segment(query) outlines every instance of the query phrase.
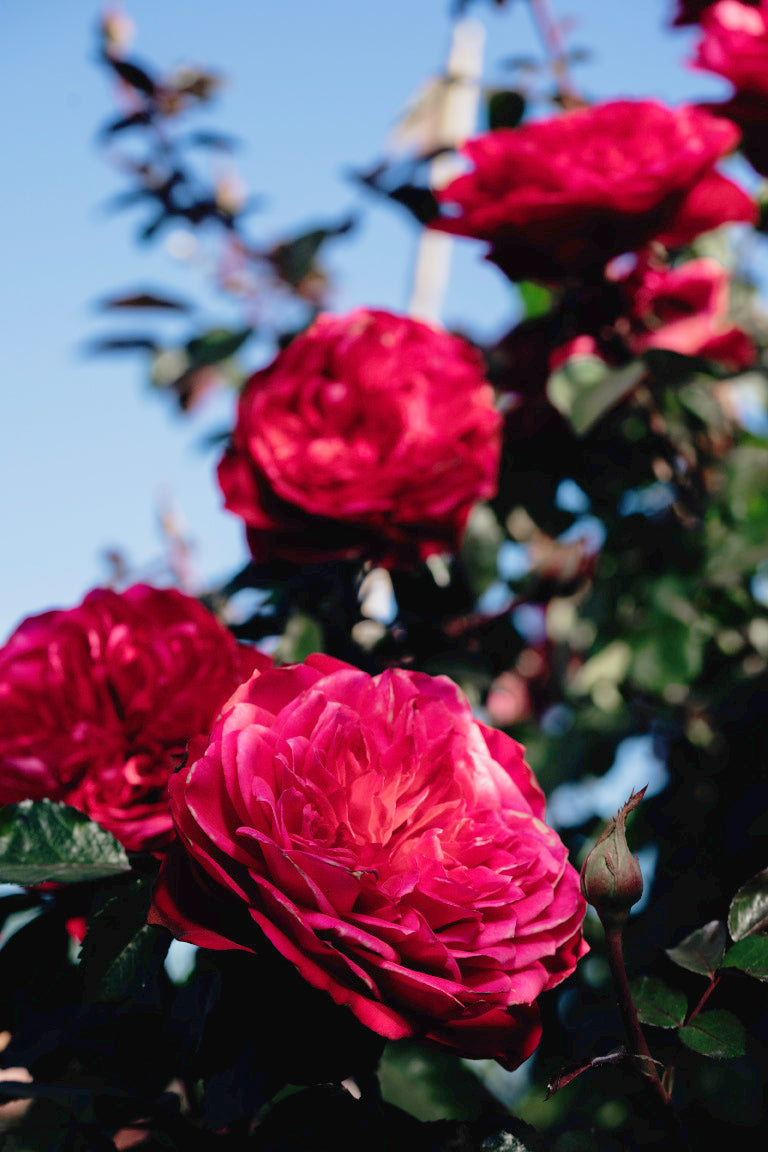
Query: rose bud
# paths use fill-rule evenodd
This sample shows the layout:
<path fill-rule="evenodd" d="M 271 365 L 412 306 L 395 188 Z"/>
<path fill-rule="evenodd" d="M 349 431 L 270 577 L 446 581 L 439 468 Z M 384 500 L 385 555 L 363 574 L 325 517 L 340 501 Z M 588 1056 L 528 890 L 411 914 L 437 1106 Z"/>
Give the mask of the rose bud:
<path fill-rule="evenodd" d="M 631 907 L 640 900 L 643 892 L 643 879 L 638 859 L 630 851 L 627 843 L 625 823 L 627 815 L 641 802 L 647 787 L 632 795 L 605 829 L 584 862 L 580 873 L 582 893 L 597 912 L 605 930 L 622 926 L 628 918 Z"/>

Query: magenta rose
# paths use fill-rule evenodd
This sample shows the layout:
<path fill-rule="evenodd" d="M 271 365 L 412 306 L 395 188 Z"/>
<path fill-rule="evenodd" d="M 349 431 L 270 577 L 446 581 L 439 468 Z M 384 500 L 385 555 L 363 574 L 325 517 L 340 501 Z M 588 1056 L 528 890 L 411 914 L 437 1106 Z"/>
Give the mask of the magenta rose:
<path fill-rule="evenodd" d="M 701 18 L 702 38 L 698 45 L 694 63 L 696 67 L 716 73 L 731 81 L 735 89 L 734 97 L 726 102 L 707 106 L 713 111 L 735 122 L 742 131 L 741 149 L 759 173 L 768 176 L 768 3 L 747 4 L 731 0 L 721 0 L 707 9 Z"/>
<path fill-rule="evenodd" d="M 495 494 L 500 450 L 500 422 L 478 353 L 467 342 L 419 321 L 385 312 L 359 309 L 346 316 L 322 315 L 266 368 L 250 378 L 243 393 L 230 447 L 219 464 L 218 475 L 227 508 L 245 521 L 250 549 L 257 560 L 280 558 L 298 562 L 337 557 L 370 557 L 387 566 L 407 566 L 436 551 L 456 551 L 472 504 Z"/>
<path fill-rule="evenodd" d="M 627 303 L 626 318 L 617 323 L 617 327 L 627 326 L 623 333 L 630 350 L 637 355 L 649 349 L 664 349 L 709 360 L 728 370 L 740 371 L 755 363 L 758 352 L 752 340 L 743 330 L 728 322 L 728 274 L 714 259 L 702 258 L 687 262 L 673 269 L 659 268 L 643 261 L 623 284 Z"/>
<path fill-rule="evenodd" d="M 463 149 L 473 168 L 437 192 L 445 212 L 431 225 L 444 231 L 490 241 L 489 257 L 511 278 L 556 281 L 600 269 L 617 254 L 639 250 L 653 238 L 671 248 L 687 244 L 699 234 L 731 221 L 755 222 L 756 204 L 733 182 L 715 170 L 716 162 L 736 147 L 740 135 L 735 126 L 699 108 L 686 106 L 673 110 L 653 101 L 622 100 L 577 110 L 512 129 L 497 129 L 467 143 Z"/>
<path fill-rule="evenodd" d="M 544 798 L 517 742 L 473 719 L 467 700 L 449 679 L 394 669 L 373 677 L 327 656 L 313 655 L 303 664 L 255 674 L 226 704 L 208 743 L 199 740 L 186 767 L 171 780 L 170 794 L 177 839 L 166 858 L 155 891 L 150 921 L 166 925 L 177 937 L 211 949 L 264 950 L 264 937 L 313 985 L 348 1007 L 372 1031 L 389 1038 L 423 1036 L 470 1057 L 492 1057 L 513 1068 L 533 1051 L 540 1035 L 536 998 L 569 975 L 586 949 L 581 931 L 585 908 L 576 874 L 556 833 L 543 823 Z"/>
<path fill-rule="evenodd" d="M 208 732 L 222 704 L 254 668 L 271 665 L 269 658 L 236 642 L 215 617 L 196 600 L 173 590 L 160 590 L 139 584 L 122 593 L 104 589 L 92 590 L 77 608 L 50 611 L 24 620 L 0 651 L 0 804 L 47 798 L 74 806 L 114 834 L 128 850 L 157 849 L 173 837 L 167 787 L 191 737 Z"/>

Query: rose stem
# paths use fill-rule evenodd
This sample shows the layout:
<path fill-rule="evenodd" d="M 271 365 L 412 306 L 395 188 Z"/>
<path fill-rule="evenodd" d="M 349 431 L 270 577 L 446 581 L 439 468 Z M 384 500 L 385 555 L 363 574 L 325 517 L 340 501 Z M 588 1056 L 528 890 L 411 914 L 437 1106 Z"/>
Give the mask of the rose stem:
<path fill-rule="evenodd" d="M 719 982 L 720 974 L 713 976 L 698 1003 L 690 1014 L 686 1022 L 686 1025 L 690 1024 L 696 1017 L 699 1013 Z"/>
<path fill-rule="evenodd" d="M 661 1082 L 639 1022 L 630 989 L 623 957 L 622 936 L 622 927 L 607 927 L 605 933 L 607 955 L 618 1003 L 620 1013 L 629 1044 L 630 1054 L 641 1057 L 643 1072 L 664 1104 L 669 1105 L 671 1100 Z"/>
<path fill-rule="evenodd" d="M 580 96 L 570 77 L 565 49 L 560 30 L 549 9 L 548 0 L 529 0 L 533 20 L 550 59 L 553 73 L 558 86 L 558 94 L 565 109 L 584 106 L 584 101 Z"/>

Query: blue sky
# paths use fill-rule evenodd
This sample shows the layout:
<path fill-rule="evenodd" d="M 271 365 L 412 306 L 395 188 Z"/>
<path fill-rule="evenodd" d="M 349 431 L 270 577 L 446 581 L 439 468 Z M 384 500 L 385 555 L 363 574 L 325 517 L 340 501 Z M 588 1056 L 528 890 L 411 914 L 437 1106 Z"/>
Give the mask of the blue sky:
<path fill-rule="evenodd" d="M 23 616 L 54 606 L 69 606 L 105 577 L 102 551 L 117 544 L 140 569 L 161 555 L 156 510 L 159 496 L 170 495 L 195 544 L 194 567 L 201 584 L 233 570 L 246 559 L 239 524 L 222 509 L 213 476 L 215 455 L 199 448 L 204 433 L 229 421 L 229 401 L 222 397 L 185 422 L 145 389 L 140 360 L 85 358 L 82 346 L 106 328 L 93 302 L 118 290 L 148 285 L 194 295 L 202 282 L 158 246 L 136 247 L 134 217 L 106 214 L 103 203 L 122 186 L 93 144 L 97 128 L 112 110 L 109 84 L 94 60 L 99 5 L 88 0 L 36 0 L 0 5 L 5 61 L 0 78 L 0 99 L 6 112 L 4 274 L 0 288 L 5 374 L 0 405 L 0 534 L 5 550 L 0 572 L 0 635 L 6 635 Z M 337 219 L 351 209 L 362 209 L 362 224 L 354 237 L 337 245 L 332 262 L 338 287 L 334 305 L 341 311 L 360 305 L 406 308 L 417 233 L 405 215 L 362 195 L 344 173 L 375 161 L 399 111 L 425 78 L 441 70 L 450 37 L 449 0 L 261 0 L 128 0 L 125 7 L 138 26 L 134 55 L 165 67 L 193 61 L 223 72 L 228 82 L 204 122 L 243 139 L 237 166 L 252 192 L 265 197 L 264 209 L 251 219 L 252 235 L 266 242 L 306 223 Z M 724 93 L 722 82 L 684 67 L 692 34 L 667 29 L 672 0 L 551 0 L 556 14 L 576 19 L 570 43 L 589 46 L 594 58 L 576 73 L 587 95 L 599 97 L 656 95 L 672 103 Z M 470 242 L 457 244 L 444 318 L 491 336 L 514 315 L 514 293 Z M 504 80 L 500 60 L 539 51 L 524 3 L 518 0 L 500 12 L 488 2 L 476 4 L 472 13 L 487 25 L 487 77 Z M 232 314 L 210 297 L 210 323 Z"/>

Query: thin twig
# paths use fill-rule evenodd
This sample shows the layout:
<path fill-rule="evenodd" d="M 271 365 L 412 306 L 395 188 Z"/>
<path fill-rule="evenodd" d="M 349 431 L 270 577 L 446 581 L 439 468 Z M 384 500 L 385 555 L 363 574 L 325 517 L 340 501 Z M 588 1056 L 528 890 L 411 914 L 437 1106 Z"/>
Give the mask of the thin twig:
<path fill-rule="evenodd" d="M 560 101 L 565 109 L 583 107 L 586 102 L 578 91 L 570 75 L 567 54 L 560 29 L 549 8 L 549 0 L 529 0 L 532 17 L 549 58 L 552 71 L 557 84 Z"/>

